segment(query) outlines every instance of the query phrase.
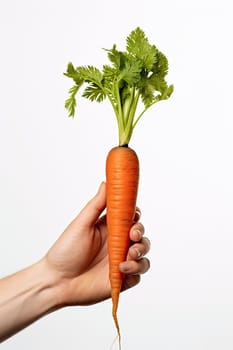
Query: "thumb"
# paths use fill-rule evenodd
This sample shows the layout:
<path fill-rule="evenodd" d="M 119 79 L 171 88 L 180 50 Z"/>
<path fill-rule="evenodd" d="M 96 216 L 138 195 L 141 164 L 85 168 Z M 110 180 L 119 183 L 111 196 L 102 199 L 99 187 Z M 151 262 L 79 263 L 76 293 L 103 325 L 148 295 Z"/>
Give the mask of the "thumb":
<path fill-rule="evenodd" d="M 103 181 L 100 185 L 98 190 L 95 196 L 87 203 L 78 216 L 78 220 L 80 226 L 81 223 L 81 225 L 90 227 L 94 225 L 105 208 L 106 206 L 106 185 Z"/>

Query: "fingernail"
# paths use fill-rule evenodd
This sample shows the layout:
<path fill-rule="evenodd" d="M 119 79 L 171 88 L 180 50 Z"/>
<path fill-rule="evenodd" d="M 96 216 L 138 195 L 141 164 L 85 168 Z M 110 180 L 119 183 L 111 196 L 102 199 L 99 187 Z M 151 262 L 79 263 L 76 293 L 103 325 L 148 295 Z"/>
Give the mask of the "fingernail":
<path fill-rule="evenodd" d="M 142 234 L 140 230 L 138 229 L 137 228 L 134 232 L 137 234 L 138 238 L 139 241 L 142 237 Z"/>
<path fill-rule="evenodd" d="M 134 250 L 136 251 L 137 255 L 137 259 L 139 259 L 142 255 L 142 254 L 139 250 L 139 249 L 135 247 Z"/>
<path fill-rule="evenodd" d="M 134 221 L 136 222 L 140 220 L 141 216 L 141 212 L 139 208 L 136 208 L 135 212 Z"/>
<path fill-rule="evenodd" d="M 97 193 L 98 195 L 100 193 L 102 188 L 105 183 L 103 180 L 99 186 Z"/>

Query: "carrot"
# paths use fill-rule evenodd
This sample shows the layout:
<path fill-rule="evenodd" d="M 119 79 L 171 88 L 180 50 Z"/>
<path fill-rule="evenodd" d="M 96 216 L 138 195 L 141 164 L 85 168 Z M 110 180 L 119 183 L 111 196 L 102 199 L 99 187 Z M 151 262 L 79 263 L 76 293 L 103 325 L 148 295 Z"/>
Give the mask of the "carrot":
<path fill-rule="evenodd" d="M 106 97 L 112 106 L 118 126 L 119 145 L 110 150 L 106 162 L 107 206 L 108 246 L 109 262 L 109 274 L 113 306 L 112 313 L 120 340 L 120 329 L 117 318 L 118 301 L 123 279 L 123 275 L 119 271 L 119 263 L 125 260 L 129 244 L 129 231 L 133 223 L 136 204 L 139 176 L 139 162 L 135 151 L 128 147 L 135 127 L 145 112 L 157 102 L 168 99 L 173 91 L 173 85 L 168 85 L 165 79 L 168 69 L 168 62 L 166 57 L 155 45 L 151 45 L 142 30 L 138 26 L 126 39 L 126 51 L 118 51 L 114 43 L 112 49 L 105 50 L 112 65 L 104 65 L 102 71 L 92 66 L 79 66 L 75 69 L 72 63 L 68 64 L 65 75 L 73 80 L 75 84 L 69 91 L 69 98 L 64 102 L 70 117 L 74 117 L 76 108 L 76 96 L 83 84 L 87 84 L 82 96 L 92 101 L 102 102 Z M 140 105 L 141 110 L 137 111 Z"/>
<path fill-rule="evenodd" d="M 114 147 L 109 153 L 107 157 L 106 164 L 107 206 L 108 249 L 109 261 L 109 275 L 111 287 L 112 305 L 112 314 L 120 339 L 120 330 L 117 318 L 117 312 L 119 297 L 123 280 L 123 276 L 119 269 L 119 264 L 126 259 L 127 252 L 129 247 L 129 231 L 133 223 L 135 212 L 139 178 L 139 161 L 136 152 L 128 147 Z"/>

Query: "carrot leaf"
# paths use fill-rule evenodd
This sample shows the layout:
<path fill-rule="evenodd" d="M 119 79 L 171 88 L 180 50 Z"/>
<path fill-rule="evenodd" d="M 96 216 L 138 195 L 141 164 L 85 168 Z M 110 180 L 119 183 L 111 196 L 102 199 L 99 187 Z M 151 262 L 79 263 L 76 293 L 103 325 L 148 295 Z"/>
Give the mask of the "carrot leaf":
<path fill-rule="evenodd" d="M 107 97 L 113 108 L 117 121 L 119 133 L 119 146 L 128 144 L 131 138 L 134 128 L 147 109 L 159 101 L 168 99 L 171 95 L 173 91 L 173 85 L 168 85 L 165 79 L 168 72 L 168 61 L 165 55 L 158 50 L 156 46 L 150 44 L 144 32 L 139 27 L 132 31 L 126 39 L 126 51 L 118 51 L 115 43 L 111 49 L 104 49 L 110 62 L 110 65 L 103 65 L 102 71 L 92 66 L 81 66 L 74 68 L 73 64 L 69 62 L 65 75 L 73 80 L 75 84 L 69 91 L 69 97 L 65 102 L 65 106 L 69 113 L 69 116 L 74 117 L 76 109 L 76 97 L 78 92 L 82 85 L 86 84 L 82 96 L 92 101 L 102 102 Z M 143 107 L 141 111 L 138 111 L 139 101 L 141 99 Z"/>

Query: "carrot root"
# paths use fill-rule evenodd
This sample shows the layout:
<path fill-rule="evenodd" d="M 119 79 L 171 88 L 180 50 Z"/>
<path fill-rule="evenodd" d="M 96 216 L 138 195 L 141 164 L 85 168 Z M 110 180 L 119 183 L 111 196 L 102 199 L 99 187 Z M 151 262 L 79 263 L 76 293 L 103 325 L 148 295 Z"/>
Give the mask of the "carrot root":
<path fill-rule="evenodd" d="M 107 217 L 108 239 L 109 271 L 109 277 L 111 286 L 112 308 L 112 315 L 116 328 L 119 340 L 119 345 L 121 340 L 119 321 L 118 323 L 117 313 L 120 293 L 124 277 L 122 273 L 119 270 L 119 264 L 125 260 L 129 246 L 130 241 L 129 236 L 129 231 L 132 226 L 135 214 L 139 177 L 139 163 L 137 155 L 135 151 L 128 147 L 119 146 L 112 149 L 107 156 L 106 165 L 107 204 Z"/>

